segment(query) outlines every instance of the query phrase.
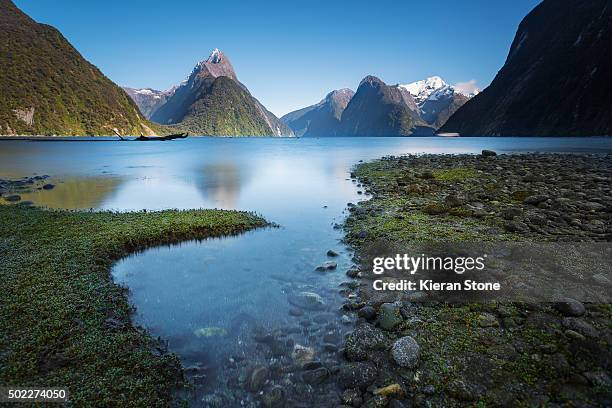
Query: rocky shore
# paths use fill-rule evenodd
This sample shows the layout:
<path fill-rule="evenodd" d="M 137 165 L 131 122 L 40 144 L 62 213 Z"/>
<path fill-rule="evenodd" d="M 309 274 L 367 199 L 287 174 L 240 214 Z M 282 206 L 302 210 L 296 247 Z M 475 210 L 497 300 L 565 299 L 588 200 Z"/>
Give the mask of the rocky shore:
<path fill-rule="evenodd" d="M 0 196 L 6 203 L 19 203 L 23 205 L 32 205 L 32 202 L 28 201 L 23 201 L 20 194 L 27 193 L 37 190 L 51 190 L 56 187 L 54 184 L 47 182 L 49 175 L 33 175 L 35 176 L 25 177 L 18 179 L 0 179 Z"/>
<path fill-rule="evenodd" d="M 608 155 L 571 155 L 549 154 L 500 155 L 484 150 L 481 155 L 435 155 L 391 157 L 357 166 L 351 177 L 372 196 L 369 200 L 350 205 L 350 214 L 345 225 L 347 242 L 355 249 L 358 268 L 346 272 L 353 280 L 348 286 L 344 308 L 358 316 L 356 327 L 346 338 L 336 379 L 342 387 L 341 404 L 346 407 L 422 407 L 501 406 L 592 407 L 612 405 L 611 357 L 612 337 L 612 306 L 608 303 L 585 303 L 569 298 L 553 303 L 500 302 L 496 301 L 451 303 L 428 300 L 423 293 L 373 291 L 370 284 L 373 278 L 368 258 L 375 249 L 372 244 L 394 243 L 399 246 L 428 241 L 555 242 L 609 243 L 612 239 L 610 222 L 612 209 L 612 157 Z M 612 282 L 608 274 L 592 270 L 592 279 L 612 293 Z"/>

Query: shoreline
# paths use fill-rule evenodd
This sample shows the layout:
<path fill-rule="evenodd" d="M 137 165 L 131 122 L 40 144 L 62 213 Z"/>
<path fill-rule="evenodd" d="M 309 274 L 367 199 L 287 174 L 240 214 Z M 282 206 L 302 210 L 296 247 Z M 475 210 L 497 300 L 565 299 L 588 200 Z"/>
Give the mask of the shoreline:
<path fill-rule="evenodd" d="M 134 326 L 132 319 L 133 310 L 128 301 L 128 290 L 114 283 L 110 271 L 114 261 L 150 247 L 176 243 L 188 240 L 232 235 L 271 224 L 252 213 L 216 210 L 200 210 L 116 213 L 107 211 L 100 212 L 45 210 L 17 205 L 0 205 L 0 245 L 3 255 L 0 270 L 5 292 L 0 309 L 1 380 L 6 384 L 38 384 L 61 386 L 69 389 L 71 402 L 77 405 L 92 404 L 131 406 L 169 406 L 174 399 L 176 390 L 184 386 L 183 368 L 177 356 L 169 352 L 162 339 L 155 339 L 145 329 Z"/>
<path fill-rule="evenodd" d="M 346 242 L 354 249 L 359 267 L 347 272 L 355 289 L 348 294 L 344 308 L 358 316 L 355 330 L 347 337 L 344 350 L 346 361 L 341 368 L 342 401 L 346 406 L 447 407 L 516 405 L 537 406 L 586 402 L 598 407 L 610 404 L 612 382 L 606 372 L 611 357 L 612 335 L 609 327 L 612 320 L 611 304 L 584 303 L 571 299 L 556 303 L 499 302 L 495 300 L 448 302 L 427 291 L 375 291 L 371 283 L 381 277 L 372 273 L 371 258 L 419 242 L 475 242 L 584 241 L 610 242 L 610 182 L 612 174 L 612 155 L 519 154 L 497 156 L 489 152 L 487 157 L 480 155 L 434 155 L 389 157 L 357 165 L 350 177 L 363 185 L 372 198 L 350 206 L 350 214 L 344 226 Z M 404 276 L 396 274 L 385 279 L 397 284 Z"/>
<path fill-rule="evenodd" d="M 370 277 L 367 263 L 346 273 L 352 279 L 342 284 L 340 292 L 348 300 L 334 323 L 347 324 L 339 317 L 346 313 L 359 319 L 349 338 L 325 345 L 338 359 L 314 357 L 311 347 L 296 349 L 308 356 L 292 355 L 297 351 L 265 332 L 255 341 L 285 356 L 287 367 L 295 372 L 294 386 L 326 389 L 339 383 L 345 391 L 339 396 L 328 390 L 320 396 L 348 406 L 382 407 L 498 405 L 520 397 L 522 403 L 535 405 L 572 401 L 569 391 L 601 404 L 608 392 L 606 373 L 595 360 L 596 354 L 605 356 L 612 310 L 609 305 L 580 304 L 584 311 L 580 316 L 565 315 L 554 305 L 487 302 L 458 305 L 424 301 L 423 292 L 372 293 L 367 287 Z M 372 198 L 349 207 L 350 213 L 345 225 L 345 239 L 362 263 L 377 248 L 367 248 L 364 242 L 405 242 L 443 239 L 521 242 L 531 234 L 554 241 L 565 237 L 610 242 L 603 223 L 593 223 L 608 213 L 604 203 L 594 204 L 607 198 L 596 193 L 610 181 L 611 155 L 555 154 L 484 156 L 468 155 L 431 155 L 388 158 L 357 165 L 351 176 L 354 183 L 360 182 Z M 74 227 L 88 238 L 96 217 L 107 217 L 120 230 L 129 227 L 120 218 L 136 217 L 136 230 L 128 237 L 130 253 L 144 239 L 149 247 L 165 244 L 139 235 L 156 226 L 162 213 L 93 213 L 29 209 L 17 204 L 18 221 L 7 215 L 11 212 L 0 206 L 0 217 L 17 224 L 2 223 L 3 236 L 20 236 L 32 246 L 31 251 L 18 251 L 37 265 L 44 265 L 48 257 L 41 255 L 37 243 L 46 238 L 33 233 L 39 226 L 31 224 L 49 214 L 60 214 L 70 232 Z M 103 297 L 109 290 L 114 303 L 118 298 L 120 305 L 105 308 L 119 311 L 102 321 L 102 330 L 116 336 L 128 331 L 138 345 L 146 344 L 147 350 L 138 349 L 137 355 L 154 365 L 144 368 L 165 372 L 160 392 L 172 393 L 152 396 L 160 401 L 171 401 L 183 374 L 198 367 L 184 367 L 164 350 L 164 345 L 131 325 L 125 291 L 103 284 Z M 243 386 L 261 403 L 286 399 L 284 385 L 253 385 L 263 372 L 267 376 L 278 367 L 255 365 Z M 579 226 L 566 221 L 565 236 L 550 234 L 560 227 L 547 228 L 538 216 L 555 210 L 552 205 L 568 206 L 586 221 Z M 248 228 L 270 225 L 252 214 L 209 210 L 165 211 L 173 218 L 188 214 L 221 215 L 210 222 L 241 214 L 256 223 Z M 417 360 L 400 367 L 393 353 L 395 342 L 407 336 L 415 341 L 404 344 L 407 351 L 416 350 Z M 579 190 L 587 195 L 557 202 L 555 195 L 562 181 L 569 192 Z M 57 231 L 47 231 L 47 225 L 40 226 L 54 238 L 65 239 L 63 221 L 52 220 Z M 65 370 L 73 355 L 61 352 L 52 370 Z M 529 193 L 549 194 L 548 199 L 535 204 L 525 203 Z M 182 242 L 173 225 L 163 225 L 165 235 Z M 109 259 L 105 258 L 95 270 L 110 275 Z M 63 250 L 70 254 L 83 250 L 79 238 L 77 250 L 67 243 Z M 114 378 L 118 382 L 131 381 L 136 372 Z M 79 261 L 96 263 L 96 257 L 88 254 Z M 502 378 L 516 388 L 499 388 Z M 210 223 L 202 221 L 206 228 L 195 230 L 206 236 Z M 232 363 L 232 375 L 244 363 Z M 224 402 L 211 393 L 210 403 Z M 492 374 L 492 379 L 475 378 L 479 374 Z M 0 263 L 0 274 L 10 273 L 4 265 Z M 70 324 L 70 330 L 83 331 L 83 327 Z M 511 181 L 517 191 L 503 187 Z M 10 258 L 10 265 L 19 265 L 20 260 Z M 189 229 L 191 220 L 177 227 Z M 303 364 L 291 364 L 291 360 L 304 359 Z M 75 222 L 82 217 L 89 219 L 85 224 Z M 562 216 L 550 221 L 561 224 Z M 533 192 L 522 187 L 533 184 Z M 100 318 L 92 326 L 99 330 Z M 154 378 L 146 386 L 158 384 Z M 150 350 L 157 354 L 151 361 Z M 580 365 L 581 358 L 590 365 Z"/>

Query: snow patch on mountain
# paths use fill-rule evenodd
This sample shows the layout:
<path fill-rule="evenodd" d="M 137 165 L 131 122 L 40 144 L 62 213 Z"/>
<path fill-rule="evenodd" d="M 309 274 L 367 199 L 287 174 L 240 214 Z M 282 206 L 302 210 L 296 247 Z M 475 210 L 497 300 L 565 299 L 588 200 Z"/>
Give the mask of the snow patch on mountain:
<path fill-rule="evenodd" d="M 476 85 L 476 81 L 472 80 L 465 82 L 460 82 L 453 85 L 450 85 L 439 76 L 432 76 L 432 77 L 407 84 L 400 84 L 399 87 L 408 91 L 413 97 L 419 107 L 423 106 L 427 100 L 434 101 L 452 97 L 455 93 L 464 95 L 469 98 L 473 97 L 480 92 Z"/>
<path fill-rule="evenodd" d="M 431 94 L 440 89 L 448 85 L 441 77 L 437 76 L 433 76 L 423 80 L 414 82 L 407 84 L 400 84 L 399 87 L 404 89 L 408 91 L 414 98 L 417 104 L 422 104 Z"/>
<path fill-rule="evenodd" d="M 221 51 L 217 48 L 214 48 L 214 49 L 210 55 L 207 60 L 207 62 L 212 63 L 220 63 L 222 60 L 222 55 Z"/>

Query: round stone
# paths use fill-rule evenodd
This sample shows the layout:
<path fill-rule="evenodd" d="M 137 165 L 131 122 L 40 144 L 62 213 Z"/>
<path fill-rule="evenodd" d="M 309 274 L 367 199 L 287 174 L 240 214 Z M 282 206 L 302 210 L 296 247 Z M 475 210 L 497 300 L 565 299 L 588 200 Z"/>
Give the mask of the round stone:
<path fill-rule="evenodd" d="M 399 366 L 407 368 L 414 368 L 417 364 L 420 352 L 420 348 L 418 344 L 415 339 L 409 336 L 405 336 L 397 340 L 393 345 L 391 352 L 392 356 L 394 360 Z"/>

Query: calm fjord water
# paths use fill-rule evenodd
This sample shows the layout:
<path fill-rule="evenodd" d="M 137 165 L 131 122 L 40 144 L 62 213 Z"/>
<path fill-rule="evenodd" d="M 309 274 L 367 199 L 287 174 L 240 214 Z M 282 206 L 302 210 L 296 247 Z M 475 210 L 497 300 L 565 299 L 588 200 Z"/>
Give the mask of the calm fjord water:
<path fill-rule="evenodd" d="M 332 225 L 342 222 L 347 202 L 363 199 L 359 187 L 348 179 L 351 167 L 361 160 L 372 160 L 385 155 L 411 153 L 478 153 L 483 149 L 493 149 L 499 153 L 537 151 L 564 152 L 612 152 L 612 141 L 605 138 L 341 138 L 319 139 L 243 139 L 194 138 L 164 143 L 112 142 L 89 143 L 8 141 L 0 143 L 0 178 L 48 174 L 56 189 L 23 194 L 23 199 L 54 208 L 87 208 L 129 210 L 177 208 L 217 208 L 255 211 L 281 227 L 252 231 L 239 236 L 151 249 L 119 261 L 112 271 L 116 281 L 130 287 L 130 300 L 136 308 L 136 322 L 169 341 L 170 349 L 178 353 L 187 365 L 196 363 L 216 368 L 231 355 L 238 355 L 252 348 L 250 330 L 257 326 L 280 327 L 305 326 L 304 318 L 289 315 L 288 295 L 302 291 L 314 292 L 322 296 L 328 307 L 316 313 L 325 330 L 341 330 L 338 286 L 351 262 L 351 254 L 341 244 L 342 233 Z M 329 248 L 339 252 L 338 271 L 322 274 L 313 270 L 328 259 L 325 253 Z M 316 330 L 303 330 L 297 340 L 306 345 L 316 341 Z M 214 388 L 214 375 L 206 381 Z"/>

